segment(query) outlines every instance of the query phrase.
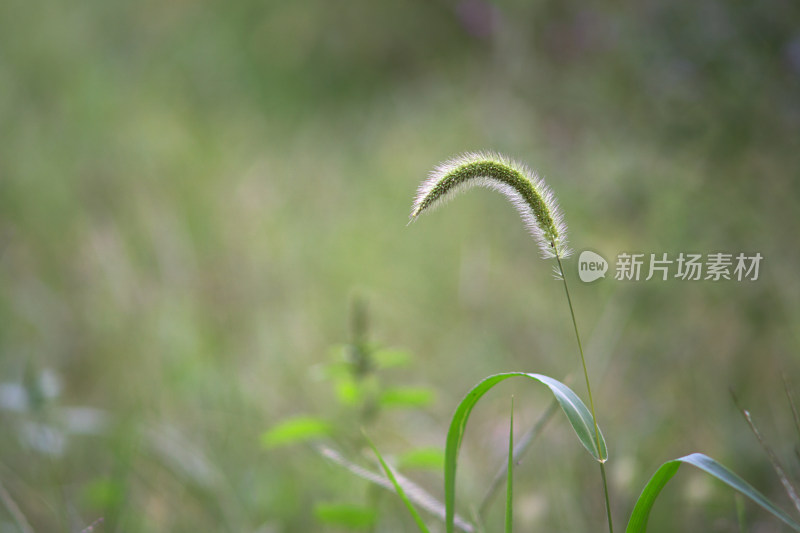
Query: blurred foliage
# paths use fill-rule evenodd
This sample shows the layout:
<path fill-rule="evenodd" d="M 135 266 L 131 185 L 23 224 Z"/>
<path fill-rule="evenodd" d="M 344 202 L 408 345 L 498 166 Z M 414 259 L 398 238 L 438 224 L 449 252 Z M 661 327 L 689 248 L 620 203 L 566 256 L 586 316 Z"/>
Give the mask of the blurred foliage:
<path fill-rule="evenodd" d="M 565 211 L 574 249 L 591 248 L 610 258 L 621 252 L 760 252 L 765 257 L 757 283 L 599 282 L 574 288 L 611 456 L 616 515 L 626 517 L 640 488 L 662 461 L 696 450 L 711 454 L 782 503 L 779 483 L 728 398 L 733 387 L 797 476 L 791 415 L 779 383 L 783 371 L 797 392 L 800 334 L 800 5 L 790 1 L 625 2 L 438 0 L 431 2 L 120 1 L 0 2 L 0 378 L 0 482 L 36 531 L 81 531 L 101 517 L 100 531 L 317 531 L 324 502 L 347 501 L 380 531 L 411 531 L 403 504 L 375 494 L 360 480 L 300 448 L 262 449 L 259 436 L 280 421 L 302 413 L 323 414 L 336 393 L 313 373 L 333 343 L 348 342 L 348 299 L 355 289 L 371 303 L 372 338 L 417 354 L 396 381 L 434 387 L 437 400 L 429 408 L 388 412 L 369 432 L 388 459 L 418 447 L 442 447 L 451 410 L 469 387 L 491 372 L 524 370 L 562 377 L 578 369 L 564 296 L 510 208 L 492 194 L 474 194 L 408 228 L 404 226 L 415 186 L 435 163 L 463 150 L 496 149 L 528 163 L 547 179 Z M 553 427 L 515 476 L 518 527 L 589 532 L 603 519 L 592 467 L 561 424 Z M 477 500 L 503 457 L 508 393 L 514 393 L 521 431 L 548 405 L 546 399 L 510 385 L 474 414 L 463 449 L 461 498 Z M 690 476 L 664 493 L 685 511 L 673 514 L 667 501 L 654 509 L 652 531 L 736 530 L 732 495 Z M 752 530 L 777 531 L 778 526 L 748 506 Z M 13 511 L 0 507 L 0 530 L 15 530 Z M 441 478 L 424 474 L 419 482 L 439 495 Z"/>

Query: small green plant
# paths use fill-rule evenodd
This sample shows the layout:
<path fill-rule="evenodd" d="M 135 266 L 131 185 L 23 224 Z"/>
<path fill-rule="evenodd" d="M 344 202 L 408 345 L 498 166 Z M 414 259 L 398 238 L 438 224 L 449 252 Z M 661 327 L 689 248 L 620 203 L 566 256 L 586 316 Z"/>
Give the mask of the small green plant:
<path fill-rule="evenodd" d="M 350 342 L 332 347 L 330 361 L 313 369 L 320 379 L 331 384 L 339 411 L 335 416 L 323 417 L 301 414 L 283 420 L 264 433 L 261 438 L 263 447 L 270 448 L 331 436 L 351 448 L 357 448 L 364 444 L 362 429 L 375 423 L 383 411 L 395 409 L 414 409 L 428 406 L 434 399 L 433 391 L 425 387 L 392 385 L 391 371 L 411 363 L 412 355 L 403 350 L 384 347 L 369 339 L 368 325 L 369 319 L 366 303 L 362 298 L 353 298 L 350 309 Z"/>
<path fill-rule="evenodd" d="M 402 350 L 384 347 L 369 338 L 369 314 L 365 299 L 354 297 L 351 302 L 349 318 L 350 334 L 349 342 L 332 347 L 330 362 L 315 367 L 314 371 L 323 380 L 331 384 L 338 413 L 325 416 L 301 414 L 281 420 L 261 435 L 261 446 L 268 450 L 301 443 L 311 444 L 314 450 L 327 459 L 379 487 L 397 493 L 410 505 L 409 498 L 428 511 L 444 515 L 444 507 L 399 474 L 394 474 L 366 435 L 364 428 L 372 427 L 385 411 L 400 409 L 417 409 L 429 405 L 434 399 L 433 391 L 425 387 L 393 385 L 392 371 L 410 364 L 412 355 Z M 362 504 L 348 502 L 325 502 L 317 504 L 314 509 L 315 520 L 324 524 L 355 529 L 373 528 L 378 519 L 377 511 L 373 501 Z M 424 467 L 434 464 L 438 470 L 441 463 L 441 451 L 422 448 L 404 455 L 405 462 Z M 383 478 L 379 473 L 361 466 L 355 462 L 367 445 L 375 451 L 379 465 L 387 477 Z M 417 523 L 422 524 L 421 518 L 416 516 Z"/>
<path fill-rule="evenodd" d="M 487 377 L 472 389 L 457 407 L 448 432 L 444 466 L 445 520 L 448 533 L 454 532 L 455 502 L 455 478 L 459 451 L 470 413 L 481 397 L 497 384 L 511 377 L 526 377 L 547 386 L 566 415 L 578 439 L 599 465 L 606 508 L 608 531 L 612 533 L 614 529 L 605 466 L 608 456 L 606 444 L 598 423 L 579 331 L 562 261 L 570 254 L 566 244 L 566 226 L 553 194 L 540 178 L 524 166 L 495 153 L 469 153 L 448 161 L 435 168 L 419 188 L 411 213 L 412 221 L 424 212 L 439 205 L 459 192 L 475 186 L 482 186 L 498 191 L 507 197 L 521 215 L 529 230 L 537 241 L 545 259 L 556 259 L 556 276 L 562 281 L 573 325 L 589 403 L 588 409 L 575 392 L 561 382 L 544 375 L 515 372 Z M 645 532 L 650 511 L 661 490 L 683 464 L 690 464 L 718 479 L 762 507 L 795 531 L 800 531 L 800 525 L 745 481 L 710 457 L 697 452 L 665 463 L 656 472 L 643 490 L 634 507 L 626 529 L 628 533 Z M 510 511 L 511 505 L 510 466 L 514 449 L 510 444 L 506 512 L 506 532 L 511 530 Z"/>

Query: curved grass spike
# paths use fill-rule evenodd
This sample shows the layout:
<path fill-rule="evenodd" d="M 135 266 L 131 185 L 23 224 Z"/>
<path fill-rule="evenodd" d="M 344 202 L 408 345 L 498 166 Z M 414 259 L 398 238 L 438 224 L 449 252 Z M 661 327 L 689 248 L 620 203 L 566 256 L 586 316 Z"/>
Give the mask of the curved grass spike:
<path fill-rule="evenodd" d="M 566 228 L 556 201 L 551 191 L 537 175 L 525 166 L 496 153 L 484 152 L 480 153 L 467 153 L 445 162 L 436 167 L 418 189 L 410 217 L 412 222 L 423 212 L 442 204 L 460 192 L 475 186 L 480 186 L 496 190 L 508 198 L 520 214 L 530 232 L 537 241 L 545 258 L 559 257 L 566 258 L 570 252 L 566 246 Z"/>
<path fill-rule="evenodd" d="M 563 283 L 578 346 L 581 363 L 586 384 L 595 442 L 601 440 L 584 353 L 562 262 L 571 253 L 566 246 L 566 228 L 555 199 L 549 189 L 537 175 L 526 167 L 498 154 L 486 152 L 482 153 L 468 153 L 450 160 L 436 167 L 418 189 L 410 217 L 412 222 L 423 212 L 444 202 L 460 191 L 476 186 L 482 186 L 496 190 L 507 197 L 521 215 L 531 233 L 537 241 L 545 258 L 555 258 L 557 262 L 556 273 Z M 598 458 L 603 488 L 609 532 L 613 533 L 613 523 L 605 465 L 606 457 Z"/>

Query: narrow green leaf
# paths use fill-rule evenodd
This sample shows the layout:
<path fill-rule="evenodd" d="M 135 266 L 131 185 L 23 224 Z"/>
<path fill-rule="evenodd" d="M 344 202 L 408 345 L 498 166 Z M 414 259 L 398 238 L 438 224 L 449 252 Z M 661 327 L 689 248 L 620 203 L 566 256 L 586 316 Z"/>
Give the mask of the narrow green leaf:
<path fill-rule="evenodd" d="M 262 446 L 268 449 L 284 445 L 298 443 L 320 438 L 329 435 L 331 431 L 331 425 L 326 421 L 318 418 L 307 416 L 299 416 L 284 421 L 262 434 L 260 439 Z"/>
<path fill-rule="evenodd" d="M 513 415 L 513 395 L 512 397 L 510 419 L 509 440 L 507 470 L 507 489 L 505 515 L 505 533 L 512 533 L 513 511 L 513 479 L 514 449 L 513 428 L 514 430 Z"/>
<path fill-rule="evenodd" d="M 375 363 L 378 368 L 383 369 L 408 366 L 411 363 L 412 359 L 411 353 L 405 350 L 397 349 L 390 349 L 380 349 L 373 353 L 372 356 Z"/>
<path fill-rule="evenodd" d="M 682 463 L 687 463 L 711 475 L 748 498 L 796 531 L 800 531 L 800 525 L 753 487 L 737 475 L 713 459 L 703 454 L 695 453 L 664 463 L 655 473 L 645 487 L 635 505 L 625 533 L 642 533 L 646 531 L 649 515 L 653 505 L 662 489 L 677 472 Z"/>
<path fill-rule="evenodd" d="M 337 398 L 342 405 L 349 406 L 355 406 L 362 402 L 364 394 L 363 388 L 348 375 L 337 382 L 335 390 Z"/>
<path fill-rule="evenodd" d="M 349 504 L 338 504 L 325 503 L 321 504 L 317 504 L 314 509 L 314 515 L 317 520 L 327 524 L 352 528 L 367 528 L 372 527 L 375 523 L 377 518 L 377 514 L 375 510 L 367 507 Z"/>
<path fill-rule="evenodd" d="M 441 448 L 435 447 L 426 447 L 403 453 L 398 458 L 398 468 L 402 470 L 415 469 L 441 471 L 444 464 L 444 452 Z"/>
<path fill-rule="evenodd" d="M 434 394 L 430 389 L 424 388 L 416 388 L 405 387 L 401 388 L 390 388 L 383 391 L 378 402 L 385 407 L 423 407 L 428 405 L 434 400 Z"/>
<path fill-rule="evenodd" d="M 364 468 L 343 457 L 340 453 L 332 448 L 320 444 L 317 449 L 321 455 L 359 477 L 386 490 L 396 493 L 394 486 L 385 477 Z M 395 476 L 398 482 L 403 486 L 407 496 L 414 504 L 444 522 L 446 514 L 445 506 L 421 487 L 401 474 L 395 472 Z M 455 520 L 455 527 L 466 533 L 472 533 L 476 531 L 472 524 L 457 514 Z"/>
<path fill-rule="evenodd" d="M 550 405 L 539 417 L 533 425 L 522 437 L 519 441 L 515 443 L 513 459 L 514 463 L 518 463 L 531 446 L 537 436 L 540 435 L 546 424 L 559 409 L 559 403 L 554 397 Z M 478 508 L 478 516 L 485 517 L 495 494 L 507 476 L 507 470 L 505 465 L 500 465 L 493 479 L 486 491 Z"/>
<path fill-rule="evenodd" d="M 430 533 L 427 527 L 406 494 L 403 488 L 396 478 L 394 473 L 382 457 L 374 443 L 365 435 L 366 439 L 379 461 L 384 471 L 394 487 L 395 491 L 401 498 L 416 522 L 417 526 L 422 533 Z"/>
<path fill-rule="evenodd" d="M 115 480 L 103 478 L 99 478 L 92 481 L 87 484 L 82 491 L 81 498 L 87 505 L 96 508 L 106 508 L 115 507 L 121 504 L 125 501 L 125 486 L 120 482 Z"/>
<path fill-rule="evenodd" d="M 605 441 L 601 432 L 599 442 L 595 442 L 594 421 L 589 410 L 576 394 L 569 387 L 558 381 L 545 375 L 513 372 L 489 376 L 475 386 L 458 405 L 452 419 L 448 433 L 445 456 L 445 490 L 446 528 L 448 533 L 452 533 L 454 528 L 453 522 L 455 514 L 455 481 L 458 455 L 469 417 L 473 408 L 482 396 L 500 382 L 512 377 L 525 377 L 546 385 L 551 391 L 567 417 L 581 443 L 598 462 L 605 462 L 608 456 Z"/>

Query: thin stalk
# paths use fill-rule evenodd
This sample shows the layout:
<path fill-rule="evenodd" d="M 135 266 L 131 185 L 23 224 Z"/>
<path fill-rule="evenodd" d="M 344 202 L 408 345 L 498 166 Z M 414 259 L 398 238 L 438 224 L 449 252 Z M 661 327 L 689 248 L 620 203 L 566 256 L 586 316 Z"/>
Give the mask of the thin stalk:
<path fill-rule="evenodd" d="M 749 411 L 741 406 L 735 393 L 731 390 L 731 394 L 735 405 L 745 419 L 751 430 L 769 459 L 787 494 L 797 510 L 800 512 L 800 498 L 794 486 L 789 479 L 778 457 L 763 437 L 753 421 Z"/>
<path fill-rule="evenodd" d="M 785 373 L 782 373 L 782 377 L 784 386 L 784 389 L 792 411 L 794 423 L 799 436 L 800 436 L 800 416 L 797 409 L 792 395 L 790 389 L 787 377 Z"/>
<path fill-rule="evenodd" d="M 747 533 L 746 519 L 745 514 L 745 509 L 743 497 L 740 493 L 735 493 L 734 497 L 737 516 L 737 520 L 739 527 L 740 533 Z"/>
<path fill-rule="evenodd" d="M 559 267 L 560 276 L 563 283 L 568 304 L 573 324 L 579 350 L 581 362 L 586 384 L 590 408 L 594 423 L 595 439 L 599 450 L 600 435 L 587 368 L 579 332 L 573 306 L 566 278 L 561 259 L 558 253 L 554 253 Z M 607 479 L 604 461 L 599 461 L 605 501 L 608 523 L 609 533 L 613 533 L 613 523 L 611 511 Z M 552 248 L 556 249 L 554 243 Z"/>
<path fill-rule="evenodd" d="M 789 387 L 787 376 L 786 376 L 785 371 L 782 375 L 784 389 L 792 411 L 794 423 L 799 436 L 800 436 L 800 414 L 799 414 Z M 800 463 L 800 444 L 796 444 L 794 447 L 794 451 L 795 455 Z"/>

